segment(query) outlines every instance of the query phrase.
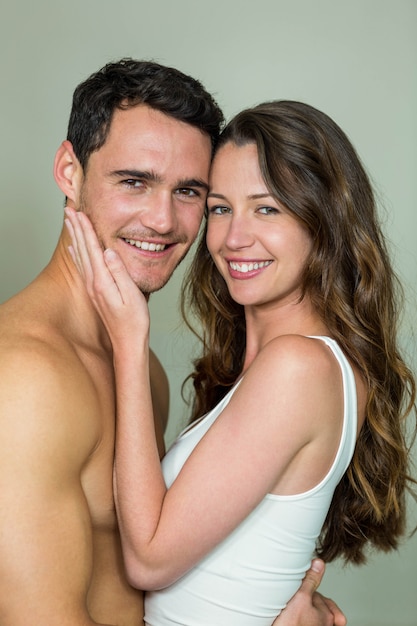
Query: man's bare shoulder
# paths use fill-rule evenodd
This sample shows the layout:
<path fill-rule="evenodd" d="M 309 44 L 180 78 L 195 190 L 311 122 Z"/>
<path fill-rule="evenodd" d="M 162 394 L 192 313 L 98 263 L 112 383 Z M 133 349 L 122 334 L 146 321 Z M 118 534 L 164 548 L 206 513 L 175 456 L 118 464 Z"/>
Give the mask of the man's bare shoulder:
<path fill-rule="evenodd" d="M 25 309 L 19 307 L 19 302 L 9 301 L 0 307 L 0 367 L 5 375 L 10 371 L 17 374 L 26 372 L 30 378 L 41 373 L 45 375 L 49 374 L 56 377 L 67 375 L 68 371 L 72 371 L 72 376 L 82 375 L 82 363 L 77 354 L 74 343 L 69 339 L 64 323 L 60 328 L 59 321 L 43 315 L 37 307 Z"/>
<path fill-rule="evenodd" d="M 13 317 L 9 309 L 0 313 L 0 427 L 9 431 L 13 429 L 17 434 L 20 430 L 35 433 L 48 433 L 47 439 L 67 441 L 71 432 L 83 432 L 87 450 L 94 445 L 99 433 L 96 420 L 86 419 L 86 415 L 94 415 L 97 411 L 97 393 L 90 373 L 75 349 L 64 333 L 58 331 L 55 327 L 35 318 L 31 321 L 24 315 L 20 315 L 18 310 Z"/>

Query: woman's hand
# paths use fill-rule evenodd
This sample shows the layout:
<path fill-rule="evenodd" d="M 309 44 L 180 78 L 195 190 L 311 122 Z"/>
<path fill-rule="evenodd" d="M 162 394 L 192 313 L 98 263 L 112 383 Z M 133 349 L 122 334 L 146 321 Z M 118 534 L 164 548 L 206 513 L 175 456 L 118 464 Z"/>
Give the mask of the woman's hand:
<path fill-rule="evenodd" d="M 65 223 L 71 237 L 72 244 L 69 248 L 70 253 L 84 282 L 87 291 L 106 328 L 112 342 L 114 350 L 132 345 L 132 338 L 147 337 L 149 332 L 149 313 L 146 299 L 130 277 L 121 259 L 116 252 L 111 249 L 103 250 L 98 240 L 90 220 L 85 214 L 66 207 L 65 212 L 66 216 Z"/>

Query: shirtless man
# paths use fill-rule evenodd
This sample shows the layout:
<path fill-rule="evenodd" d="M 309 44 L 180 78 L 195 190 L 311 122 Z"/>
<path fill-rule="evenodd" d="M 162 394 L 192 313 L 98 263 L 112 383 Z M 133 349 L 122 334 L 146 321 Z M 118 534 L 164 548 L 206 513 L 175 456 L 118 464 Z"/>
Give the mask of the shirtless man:
<path fill-rule="evenodd" d="M 0 429 L 2 445 L 0 468 L 0 626 L 139 626 L 143 619 L 142 593 L 130 587 L 124 572 L 112 493 L 115 404 L 111 347 L 108 336 L 92 306 L 68 250 L 69 238 L 64 228 L 50 263 L 31 284 L 0 307 Z M 118 251 L 139 288 L 148 294 L 164 286 L 196 237 L 204 210 L 211 153 L 223 117 L 216 104 L 197 81 L 157 64 L 123 60 L 105 67 L 79 86 L 75 92 L 67 139 L 57 150 L 54 168 L 55 180 L 66 197 L 68 205 L 88 213 L 103 244 Z M 310 571 L 305 585 L 275 623 L 282 626 L 344 624 L 344 616 L 314 592 L 323 573 Z M 154 354 L 151 377 L 161 456 L 163 452 L 163 428 L 168 412 L 168 385 L 162 368 Z"/>

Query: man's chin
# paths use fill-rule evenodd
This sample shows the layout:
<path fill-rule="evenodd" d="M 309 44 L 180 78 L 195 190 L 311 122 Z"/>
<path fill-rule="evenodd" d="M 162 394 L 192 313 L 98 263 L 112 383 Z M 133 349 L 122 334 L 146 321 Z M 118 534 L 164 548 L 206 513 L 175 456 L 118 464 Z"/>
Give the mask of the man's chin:
<path fill-rule="evenodd" d="M 160 290 L 167 284 L 182 261 L 186 255 L 183 255 L 180 260 L 171 271 L 162 275 L 156 276 L 149 271 L 149 275 L 144 276 L 140 274 L 135 278 L 131 275 L 137 286 L 142 292 L 148 300 L 151 294 L 156 292 Z"/>
<path fill-rule="evenodd" d="M 167 283 L 170 277 L 164 280 L 154 281 L 142 281 L 144 280 L 135 281 L 137 286 L 143 294 L 148 301 L 150 296 L 150 295 L 158 291 L 164 287 Z"/>

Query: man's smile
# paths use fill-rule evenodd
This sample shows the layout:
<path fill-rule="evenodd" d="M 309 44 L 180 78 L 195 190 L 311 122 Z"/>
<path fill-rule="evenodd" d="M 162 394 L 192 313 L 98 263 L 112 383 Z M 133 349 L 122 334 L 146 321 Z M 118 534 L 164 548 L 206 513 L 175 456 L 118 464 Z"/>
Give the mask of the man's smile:
<path fill-rule="evenodd" d="M 140 249 L 148 251 L 157 251 L 157 252 L 165 250 L 168 244 L 159 244 L 150 242 L 131 239 L 124 239 L 125 242 L 132 246 L 134 246 Z"/>

